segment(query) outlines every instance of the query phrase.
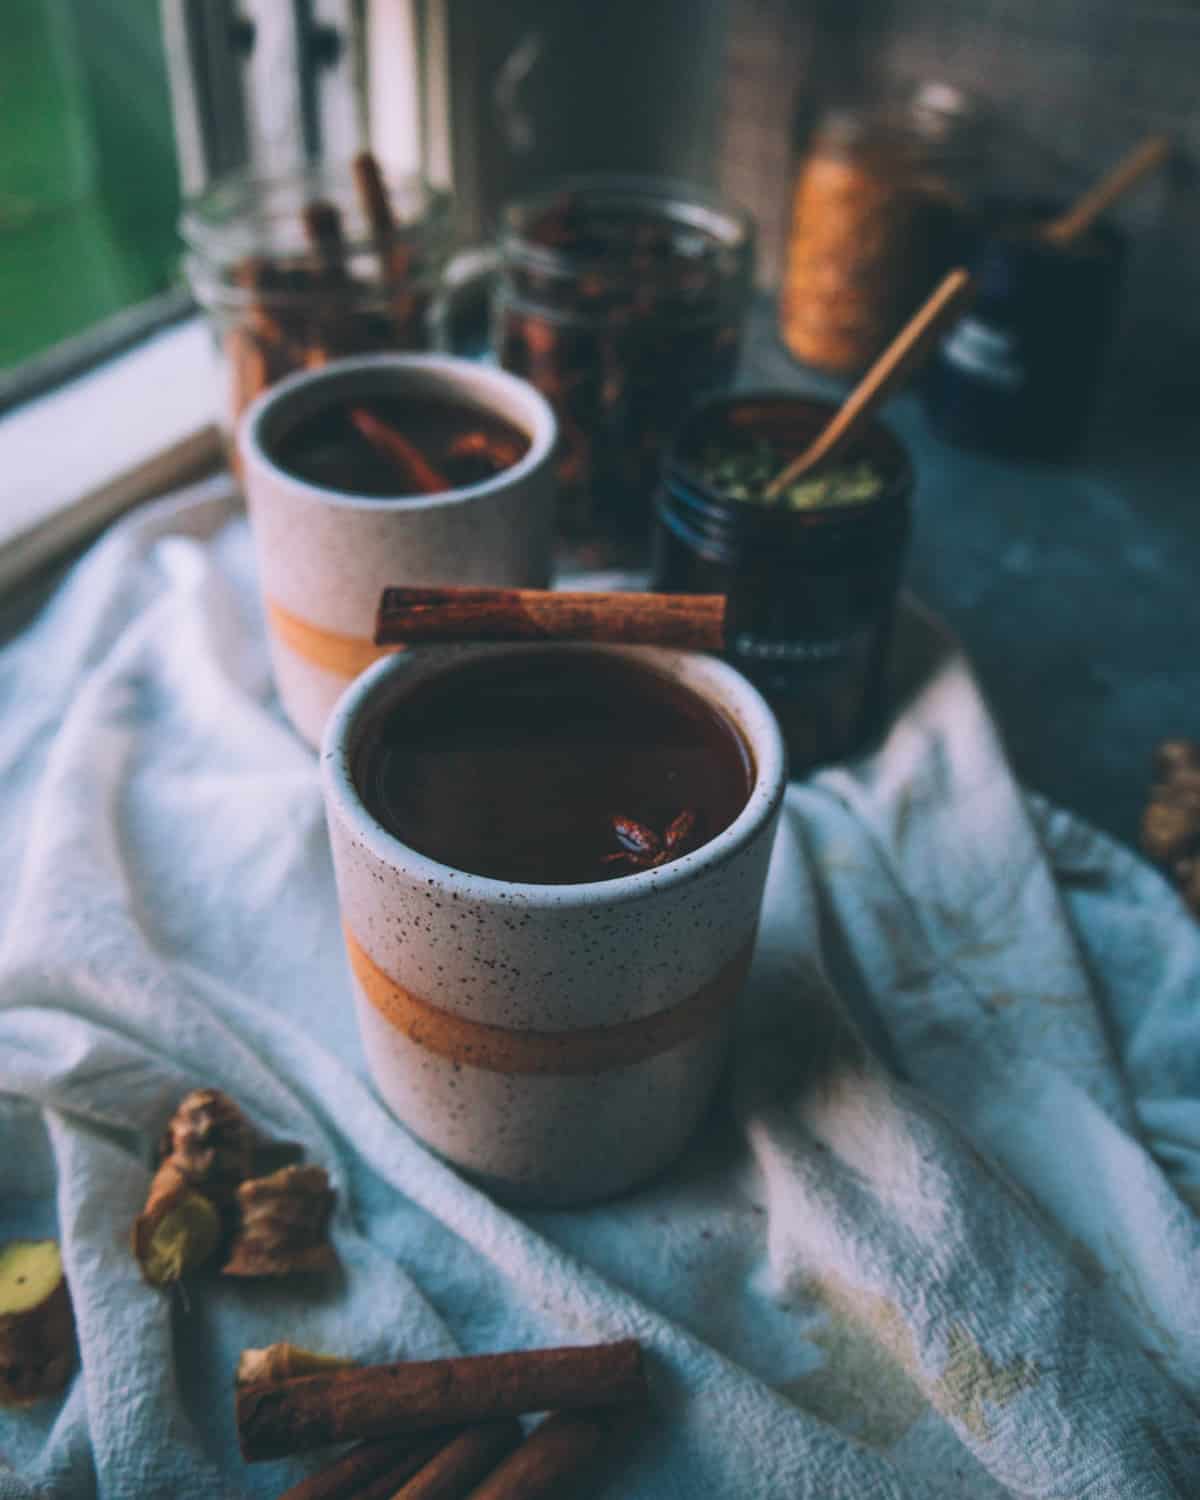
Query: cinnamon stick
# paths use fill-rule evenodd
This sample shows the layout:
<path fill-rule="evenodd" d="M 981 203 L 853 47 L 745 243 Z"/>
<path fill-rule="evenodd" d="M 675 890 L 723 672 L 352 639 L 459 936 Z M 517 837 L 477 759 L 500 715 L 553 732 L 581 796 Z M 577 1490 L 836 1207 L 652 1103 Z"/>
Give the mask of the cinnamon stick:
<path fill-rule="evenodd" d="M 394 229 L 395 223 L 390 200 L 377 159 L 370 151 L 362 151 L 352 161 L 352 173 L 356 189 L 368 224 L 377 234 L 386 235 Z"/>
<path fill-rule="evenodd" d="M 438 1457 L 453 1435 L 443 1432 L 365 1443 L 351 1449 L 327 1467 L 299 1482 L 281 1495 L 278 1500 L 390 1500 L 404 1484 Z"/>
<path fill-rule="evenodd" d="M 475 1489 L 469 1492 L 467 1500 L 539 1500 L 556 1495 L 568 1496 L 574 1493 L 573 1484 L 578 1473 L 598 1456 L 610 1426 L 602 1413 L 586 1412 L 556 1413 L 549 1417 Z"/>
<path fill-rule="evenodd" d="M 390 281 L 401 282 L 408 274 L 410 257 L 408 245 L 397 239 L 397 226 L 387 188 L 377 158 L 369 151 L 362 151 L 352 161 L 352 172 L 356 190 L 366 218 L 375 238 L 377 251 L 385 275 Z"/>
<path fill-rule="evenodd" d="M 440 1451 L 389 1500 L 464 1500 L 498 1463 L 516 1448 L 522 1439 L 522 1429 L 516 1419 L 484 1424 L 467 1429 Z"/>
<path fill-rule="evenodd" d="M 417 446 L 397 429 L 368 409 L 361 407 L 351 407 L 349 411 L 350 420 L 361 435 L 381 456 L 395 467 L 408 486 L 416 493 L 441 493 L 451 488 L 449 482 L 435 469 Z"/>
<path fill-rule="evenodd" d="M 361 1367 L 298 1378 L 275 1385 L 244 1387 L 235 1393 L 237 1423 L 243 1456 L 249 1461 L 274 1458 L 333 1443 L 498 1419 L 538 1411 L 579 1408 L 642 1401 L 647 1394 L 640 1347 L 634 1340 L 606 1344 Z"/>
<path fill-rule="evenodd" d="M 380 600 L 375 635 L 377 645 L 465 641 L 582 641 L 664 646 L 715 652 L 724 650 L 726 601 L 723 595 L 556 591 L 548 590 L 453 587 L 386 588 Z"/>
<path fill-rule="evenodd" d="M 305 233 L 315 253 L 320 268 L 324 274 L 333 278 L 340 279 L 344 273 L 345 246 L 340 212 L 336 205 L 325 200 L 314 200 L 305 205 L 302 217 Z"/>

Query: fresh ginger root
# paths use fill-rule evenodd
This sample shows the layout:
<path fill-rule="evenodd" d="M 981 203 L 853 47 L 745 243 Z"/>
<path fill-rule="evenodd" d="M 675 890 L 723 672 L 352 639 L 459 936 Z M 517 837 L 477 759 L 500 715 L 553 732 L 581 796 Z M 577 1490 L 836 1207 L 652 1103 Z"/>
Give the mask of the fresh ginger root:
<path fill-rule="evenodd" d="M 266 1160 L 297 1156 L 300 1148 L 288 1143 L 271 1143 L 260 1138 L 235 1102 L 217 1089 L 200 1089 L 185 1095 L 168 1125 L 161 1144 L 161 1160 L 145 1206 L 133 1229 L 133 1249 L 146 1280 L 157 1286 L 171 1286 L 189 1272 L 217 1258 L 222 1247 L 233 1243 L 223 1270 L 229 1275 L 251 1277 L 326 1270 L 337 1264 L 327 1233 L 334 1198 L 325 1172 L 316 1166 L 288 1165 L 259 1177 Z"/>
<path fill-rule="evenodd" d="M 65 1386 L 75 1365 L 76 1349 L 74 1318 L 58 1243 L 51 1241 L 14 1241 L 0 1245 L 0 1406 L 24 1406 L 55 1395 Z"/>
<path fill-rule="evenodd" d="M 242 1183 L 237 1191 L 240 1224 L 230 1254 L 222 1269 L 225 1275 L 241 1277 L 264 1277 L 331 1270 L 338 1262 L 327 1236 L 335 1196 L 323 1168 L 312 1165 L 295 1165 Z"/>
<path fill-rule="evenodd" d="M 189 1092 L 180 1103 L 167 1128 L 160 1153 L 163 1161 L 173 1161 L 192 1186 L 199 1189 L 213 1202 L 222 1206 L 232 1203 L 239 1184 L 253 1175 L 258 1136 L 237 1104 L 227 1095 L 215 1089 L 202 1089 Z"/>
<path fill-rule="evenodd" d="M 161 1159 L 144 1208 L 133 1226 L 133 1251 L 146 1279 L 155 1286 L 168 1287 L 212 1258 L 231 1227 L 237 1185 L 252 1173 L 257 1136 L 235 1101 L 217 1090 L 205 1089 L 189 1092 L 180 1103 L 168 1125 L 161 1144 Z"/>
<path fill-rule="evenodd" d="M 1200 917 L 1200 742 L 1178 739 L 1163 742 L 1156 751 L 1154 784 L 1142 818 L 1141 839 L 1144 852 L 1165 871 L 1195 915 Z"/>
<path fill-rule="evenodd" d="M 192 1186 L 173 1158 L 169 1158 L 161 1164 L 152 1181 L 145 1207 L 135 1222 L 132 1237 L 134 1254 L 147 1281 L 161 1287 L 172 1285 L 211 1258 L 221 1240 L 223 1231 L 220 1213 L 210 1199 Z"/>
<path fill-rule="evenodd" d="M 244 1350 L 239 1358 L 235 1374 L 235 1384 L 239 1386 L 270 1383 L 352 1366 L 355 1361 L 339 1356 L 318 1353 L 287 1342 L 279 1342 L 261 1349 L 249 1348 Z"/>

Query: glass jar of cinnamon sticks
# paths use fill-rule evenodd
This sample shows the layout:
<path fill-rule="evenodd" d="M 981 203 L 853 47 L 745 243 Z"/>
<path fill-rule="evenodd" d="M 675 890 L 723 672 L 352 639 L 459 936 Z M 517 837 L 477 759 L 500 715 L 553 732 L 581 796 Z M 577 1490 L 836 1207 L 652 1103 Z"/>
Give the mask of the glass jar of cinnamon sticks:
<path fill-rule="evenodd" d="M 644 545 L 650 524 L 651 500 L 661 448 L 698 394 L 727 387 L 735 371 L 753 270 L 754 228 L 746 214 L 691 187 L 638 177 L 583 177 L 505 207 L 499 235 L 499 269 L 493 300 L 493 344 L 502 366 L 532 382 L 553 405 L 560 424 L 559 529 L 570 541 Z"/>
<path fill-rule="evenodd" d="M 243 176 L 227 179 L 186 205 L 181 220 L 185 271 L 197 301 L 210 314 L 226 368 L 229 428 L 261 391 L 295 370 L 317 367 L 351 353 L 422 351 L 435 346 L 445 267 L 451 250 L 450 199 L 418 176 L 387 178 L 368 152 L 346 165 L 309 166 L 270 180 Z"/>

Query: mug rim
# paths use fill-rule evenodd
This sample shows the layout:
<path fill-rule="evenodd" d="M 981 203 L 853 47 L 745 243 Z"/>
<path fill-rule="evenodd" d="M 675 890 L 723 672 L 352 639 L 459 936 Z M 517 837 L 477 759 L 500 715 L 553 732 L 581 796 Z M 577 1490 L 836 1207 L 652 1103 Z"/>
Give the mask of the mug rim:
<path fill-rule="evenodd" d="M 247 477 L 244 487 L 249 488 L 251 471 L 268 474 L 273 482 L 308 500 L 341 509 L 384 513 L 433 511 L 468 504 L 516 486 L 551 460 L 557 442 L 558 424 L 552 408 L 532 384 L 506 371 L 458 356 L 426 353 L 380 353 L 344 357 L 313 370 L 296 371 L 261 392 L 238 421 L 237 446 Z M 480 387 L 504 391 L 522 405 L 529 422 L 529 450 L 515 463 L 484 480 L 431 495 L 367 496 L 310 483 L 283 467 L 272 455 L 266 440 L 268 424 L 277 419 L 279 407 L 287 408 L 310 391 L 325 385 L 356 384 L 358 377 L 417 376 L 413 389 L 420 388 L 420 376 L 432 377 L 427 388 L 475 395 L 479 405 Z"/>
<path fill-rule="evenodd" d="M 469 892 L 473 900 L 545 910 L 604 905 L 620 905 L 697 880 L 742 851 L 773 821 L 787 788 L 786 748 L 775 715 L 759 691 L 740 671 L 717 656 L 683 650 L 592 642 L 544 642 L 523 641 L 444 648 L 418 648 L 445 652 L 433 675 L 467 661 L 531 651 L 565 650 L 617 656 L 650 666 L 677 680 L 684 689 L 709 700 L 702 687 L 680 676 L 681 661 L 702 660 L 726 690 L 717 706 L 736 705 L 735 726 L 746 740 L 754 764 L 754 778 L 744 805 L 730 825 L 698 848 L 659 867 L 603 880 L 567 883 L 509 881 L 461 870 L 421 853 L 387 830 L 366 806 L 354 781 L 350 765 L 356 728 L 375 696 L 410 663 L 411 652 L 396 653 L 373 664 L 347 686 L 327 719 L 320 752 L 321 772 L 327 815 L 340 817 L 354 837 L 379 861 L 446 888 Z"/>

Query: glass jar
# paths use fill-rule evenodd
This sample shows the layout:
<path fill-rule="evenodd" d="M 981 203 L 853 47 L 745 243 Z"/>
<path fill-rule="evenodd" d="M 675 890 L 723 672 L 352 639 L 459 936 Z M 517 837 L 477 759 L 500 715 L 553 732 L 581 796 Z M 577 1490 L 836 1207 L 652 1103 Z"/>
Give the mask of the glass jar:
<path fill-rule="evenodd" d="M 829 402 L 786 394 L 750 394 L 721 398 L 698 409 L 681 429 L 666 458 L 656 504 L 653 587 L 667 592 L 724 593 L 728 599 L 727 655 L 769 700 L 783 728 L 794 774 L 858 751 L 880 727 L 884 711 L 883 683 L 898 588 L 908 541 L 913 471 L 905 448 L 883 425 L 871 424 L 847 461 L 869 464 L 883 482 L 878 495 L 864 502 L 796 509 L 732 498 L 704 480 L 699 469 L 707 447 L 767 441 L 784 464 L 822 430 L 837 409 Z"/>
<path fill-rule="evenodd" d="M 185 245 L 184 269 L 194 295 L 211 319 L 225 368 L 228 425 L 231 432 L 242 411 L 261 391 L 295 370 L 319 366 L 338 356 L 370 352 L 424 350 L 437 344 L 443 278 L 451 247 L 450 199 L 418 176 L 404 176 L 384 181 L 393 227 L 381 233 L 369 223 L 349 166 L 321 165 L 267 180 L 241 175 L 224 180 L 185 205 L 179 229 Z"/>
<path fill-rule="evenodd" d="M 946 84 L 923 84 L 900 108 L 831 111 L 819 124 L 796 180 L 780 303 L 781 333 L 790 352 L 805 365 L 847 375 L 865 367 L 876 357 L 948 269 L 961 260 L 982 167 L 981 133 L 967 97 Z"/>
<path fill-rule="evenodd" d="M 492 298 L 492 341 L 502 367 L 526 378 L 550 400 L 561 425 L 560 530 L 567 539 L 645 543 L 662 445 L 699 394 L 727 386 L 735 372 L 752 279 L 754 236 L 749 216 L 697 190 L 643 177 L 584 177 L 505 207 L 499 237 L 499 268 Z"/>

